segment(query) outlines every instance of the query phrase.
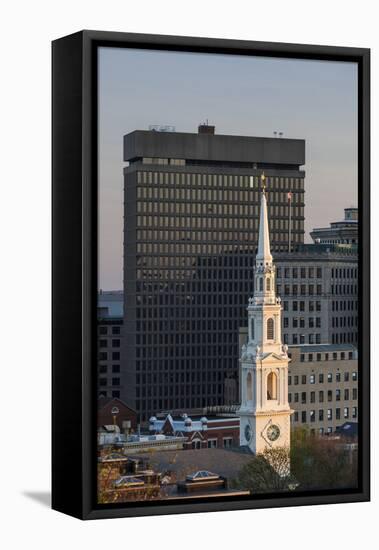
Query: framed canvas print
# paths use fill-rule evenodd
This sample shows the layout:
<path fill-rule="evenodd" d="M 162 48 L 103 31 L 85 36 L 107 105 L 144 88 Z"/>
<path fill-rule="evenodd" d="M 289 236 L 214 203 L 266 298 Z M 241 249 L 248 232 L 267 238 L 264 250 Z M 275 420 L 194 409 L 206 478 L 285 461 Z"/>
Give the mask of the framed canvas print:
<path fill-rule="evenodd" d="M 369 285 L 369 49 L 84 31 L 53 41 L 53 509 L 84 519 L 363 501 L 369 500 Z"/>

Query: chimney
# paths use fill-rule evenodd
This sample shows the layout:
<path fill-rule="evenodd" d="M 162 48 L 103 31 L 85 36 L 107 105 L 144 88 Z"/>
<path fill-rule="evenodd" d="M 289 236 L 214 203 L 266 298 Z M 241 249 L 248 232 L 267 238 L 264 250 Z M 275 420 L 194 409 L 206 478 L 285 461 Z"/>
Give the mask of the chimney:
<path fill-rule="evenodd" d="M 203 134 L 214 135 L 215 133 L 215 126 L 209 125 L 207 124 L 209 123 L 203 123 L 198 126 L 198 134 Z"/>

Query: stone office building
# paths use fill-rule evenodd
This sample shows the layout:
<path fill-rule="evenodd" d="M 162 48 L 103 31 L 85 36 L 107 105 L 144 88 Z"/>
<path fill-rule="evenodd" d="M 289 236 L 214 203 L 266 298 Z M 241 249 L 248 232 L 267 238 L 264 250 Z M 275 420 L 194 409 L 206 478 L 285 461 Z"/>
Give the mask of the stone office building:
<path fill-rule="evenodd" d="M 358 208 L 354 207 L 344 208 L 344 220 L 330 223 L 330 228 L 314 228 L 310 235 L 315 243 L 326 244 L 338 244 L 346 246 L 358 246 L 358 231 L 359 227 L 358 222 Z"/>
<path fill-rule="evenodd" d="M 351 343 L 357 345 L 358 333 L 358 258 L 356 249 L 330 245 L 304 245 L 296 247 L 291 253 L 277 253 L 274 258 L 277 266 L 276 279 L 277 295 L 281 296 L 283 311 L 282 320 L 283 342 L 289 345 L 318 344 L 334 344 Z"/>
<path fill-rule="evenodd" d="M 341 344 L 358 344 L 358 256 L 355 248 L 344 248 L 337 245 L 319 245 L 309 244 L 296 246 L 292 252 L 277 252 L 274 257 L 276 265 L 276 294 L 281 297 L 282 310 L 282 327 L 283 343 L 288 345 Z M 240 343 L 244 343 L 248 328 L 240 328 Z"/>
<path fill-rule="evenodd" d="M 215 135 L 214 127 L 201 125 L 198 133 L 163 132 L 138 130 L 124 136 L 124 159 L 128 164 L 124 170 L 125 195 L 124 226 L 124 283 L 125 313 L 122 376 L 125 384 L 120 397 L 139 412 L 141 421 L 146 420 L 157 410 L 184 409 L 222 405 L 224 401 L 224 381 L 238 378 L 238 330 L 245 320 L 245 306 L 252 291 L 252 273 L 258 236 L 260 181 L 263 171 L 266 177 L 272 253 L 286 250 L 288 245 L 289 193 L 291 191 L 292 241 L 295 246 L 304 242 L 304 183 L 305 141 L 300 140 L 223 135 Z"/>
<path fill-rule="evenodd" d="M 289 353 L 291 360 L 288 373 L 288 400 L 294 412 L 291 418 L 292 428 L 304 426 L 321 435 L 331 433 L 348 421 L 358 422 L 358 353 L 356 348 L 350 344 L 318 345 L 290 346 Z"/>

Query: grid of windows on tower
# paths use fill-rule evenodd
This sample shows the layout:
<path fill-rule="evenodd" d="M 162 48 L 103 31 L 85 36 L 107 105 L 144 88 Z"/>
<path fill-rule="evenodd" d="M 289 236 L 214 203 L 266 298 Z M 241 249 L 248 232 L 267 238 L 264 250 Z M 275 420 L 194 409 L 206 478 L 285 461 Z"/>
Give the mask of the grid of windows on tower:
<path fill-rule="evenodd" d="M 259 176 L 169 172 L 163 165 L 147 171 L 132 167 L 125 170 L 125 231 L 124 235 L 125 289 L 125 355 L 128 359 L 130 376 L 126 396 L 128 403 L 134 404 L 142 421 L 158 410 L 201 407 L 236 403 L 238 399 L 239 328 L 246 324 L 246 305 L 253 290 L 253 269 L 258 236 L 260 193 Z M 277 252 L 288 248 L 288 191 L 292 191 L 292 241 L 298 245 L 304 242 L 304 177 L 278 177 L 266 177 L 271 250 Z"/>

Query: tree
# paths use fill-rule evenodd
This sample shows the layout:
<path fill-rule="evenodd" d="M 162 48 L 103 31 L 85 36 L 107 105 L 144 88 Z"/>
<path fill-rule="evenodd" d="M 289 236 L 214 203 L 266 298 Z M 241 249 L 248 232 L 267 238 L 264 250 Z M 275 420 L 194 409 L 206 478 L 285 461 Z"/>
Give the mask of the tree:
<path fill-rule="evenodd" d="M 253 493 L 274 492 L 279 492 L 288 490 L 288 485 L 291 480 L 289 473 L 289 449 L 285 447 L 280 447 L 276 448 L 267 448 L 261 453 L 254 456 L 250 462 L 242 468 L 237 478 L 231 482 L 231 486 L 236 488 L 247 489 Z"/>
<path fill-rule="evenodd" d="M 307 428 L 298 428 L 293 431 L 291 441 L 291 472 L 297 480 L 299 484 L 298 490 L 311 489 L 323 489 L 352 488 L 357 485 L 357 459 L 356 452 L 347 452 L 343 440 L 332 437 L 321 437 L 311 434 Z"/>

